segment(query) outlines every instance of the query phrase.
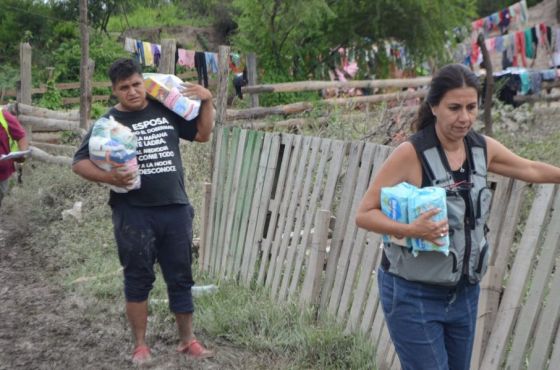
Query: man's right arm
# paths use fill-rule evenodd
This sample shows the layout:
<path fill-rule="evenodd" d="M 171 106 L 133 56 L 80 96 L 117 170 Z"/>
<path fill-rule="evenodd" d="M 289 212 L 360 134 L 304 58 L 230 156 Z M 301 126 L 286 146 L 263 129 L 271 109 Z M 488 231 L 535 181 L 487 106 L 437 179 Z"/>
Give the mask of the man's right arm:
<path fill-rule="evenodd" d="M 73 163 L 72 168 L 73 172 L 90 181 L 108 184 L 120 187 L 125 187 L 130 186 L 134 183 L 135 175 L 134 171 L 121 169 L 117 166 L 110 171 L 104 171 L 88 159 L 83 159 Z"/>

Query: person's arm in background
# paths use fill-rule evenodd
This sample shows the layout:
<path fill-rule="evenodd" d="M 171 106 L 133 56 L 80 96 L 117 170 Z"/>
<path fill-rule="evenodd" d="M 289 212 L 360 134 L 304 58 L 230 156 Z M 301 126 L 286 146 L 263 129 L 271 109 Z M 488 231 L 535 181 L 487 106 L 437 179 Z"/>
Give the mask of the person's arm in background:
<path fill-rule="evenodd" d="M 212 99 L 212 93 L 207 89 L 200 85 L 196 84 L 187 83 L 183 95 L 192 99 L 200 99 L 201 103 L 199 114 L 196 121 L 197 131 L 194 141 L 201 142 L 206 142 L 210 140 L 212 131 L 214 124 L 214 111 Z"/>

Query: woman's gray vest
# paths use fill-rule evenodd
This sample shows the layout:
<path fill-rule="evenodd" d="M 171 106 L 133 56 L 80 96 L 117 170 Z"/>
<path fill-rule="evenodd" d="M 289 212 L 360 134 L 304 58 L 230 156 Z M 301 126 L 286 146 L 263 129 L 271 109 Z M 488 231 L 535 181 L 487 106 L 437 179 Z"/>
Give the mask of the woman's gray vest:
<path fill-rule="evenodd" d="M 486 224 L 489 213 L 492 194 L 487 185 L 486 177 L 487 173 L 486 142 L 483 136 L 471 130 L 465 138 L 467 153 L 467 183 L 460 186 L 460 188 L 469 190 L 470 212 L 466 215 L 467 208 L 464 199 L 454 185 L 452 174 L 444 152 L 435 133 L 434 125 L 430 125 L 412 136 L 410 140 L 414 147 L 422 164 L 423 176 L 429 178 L 432 186 L 438 186 L 446 189 L 450 244 L 448 257 L 439 252 L 420 252 L 417 257 L 413 256 L 410 249 L 390 243 L 384 245 L 385 255 L 389 263 L 384 265 L 388 271 L 408 280 L 440 285 L 452 286 L 459 282 L 462 275 L 467 275 L 470 282 L 475 283 L 481 280 L 486 271 L 490 254 L 490 250 L 485 236 L 488 230 Z"/>

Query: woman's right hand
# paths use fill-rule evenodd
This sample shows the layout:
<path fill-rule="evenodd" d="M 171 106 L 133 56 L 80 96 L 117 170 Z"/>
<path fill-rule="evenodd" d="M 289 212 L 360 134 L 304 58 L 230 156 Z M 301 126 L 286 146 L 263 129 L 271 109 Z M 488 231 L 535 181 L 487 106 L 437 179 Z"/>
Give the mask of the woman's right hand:
<path fill-rule="evenodd" d="M 444 245 L 442 238 L 448 234 L 449 228 L 447 219 L 439 221 L 433 221 L 432 218 L 442 210 L 438 208 L 434 208 L 421 214 L 411 225 L 413 237 L 426 240 L 437 245 Z"/>

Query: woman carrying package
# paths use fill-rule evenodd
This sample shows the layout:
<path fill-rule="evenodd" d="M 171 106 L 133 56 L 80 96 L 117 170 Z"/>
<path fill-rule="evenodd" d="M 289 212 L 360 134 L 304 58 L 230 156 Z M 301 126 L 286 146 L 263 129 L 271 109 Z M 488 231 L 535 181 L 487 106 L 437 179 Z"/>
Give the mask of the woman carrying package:
<path fill-rule="evenodd" d="M 359 227 L 398 238 L 417 238 L 439 245 L 449 238 L 449 251 L 448 255 L 435 251 L 419 252 L 415 258 L 409 248 L 392 243 L 390 239 L 385 239 L 382 262 L 378 272 L 378 282 L 381 303 L 389 331 L 403 369 L 469 369 L 475 331 L 479 293 L 479 283 L 485 273 L 490 250 L 485 237 L 487 232 L 486 222 L 489 212 L 491 197 L 486 181 L 487 172 L 535 183 L 560 183 L 560 168 L 519 157 L 493 138 L 478 134 L 472 128 L 478 114 L 479 86 L 477 76 L 461 64 L 452 64 L 444 67 L 434 76 L 426 99 L 419 108 L 416 126 L 417 132 L 394 150 L 377 174 L 357 210 L 356 222 Z M 394 186 L 403 182 L 422 188 L 429 186 L 443 187 L 446 191 L 447 219 L 436 221 L 439 209 L 429 210 L 407 224 L 395 221 L 382 213 L 380 195 L 381 189 Z"/>

